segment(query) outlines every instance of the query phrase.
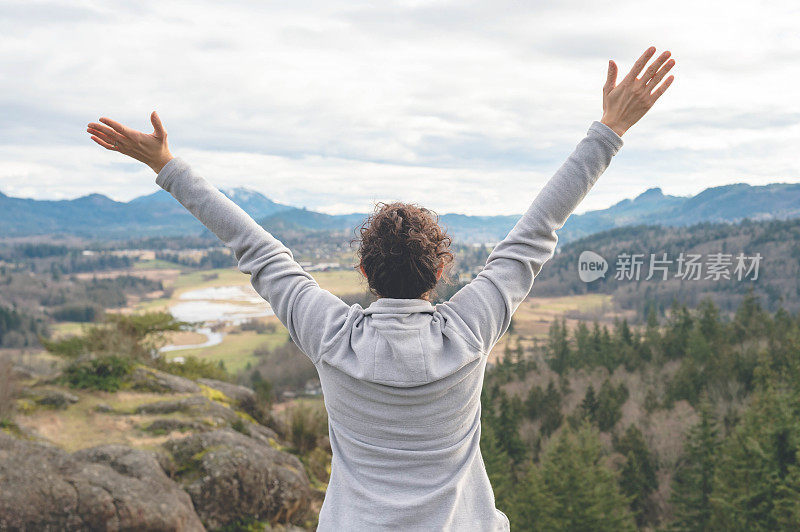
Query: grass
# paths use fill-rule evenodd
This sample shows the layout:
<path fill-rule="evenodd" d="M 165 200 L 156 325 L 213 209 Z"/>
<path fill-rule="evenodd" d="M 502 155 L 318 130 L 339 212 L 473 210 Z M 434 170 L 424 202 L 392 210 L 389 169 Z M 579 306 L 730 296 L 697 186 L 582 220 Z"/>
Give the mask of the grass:
<path fill-rule="evenodd" d="M 274 333 L 258 334 L 252 330 L 226 334 L 221 344 L 204 348 L 185 349 L 166 353 L 169 359 L 182 356 L 195 356 L 202 359 L 207 359 L 215 361 L 221 361 L 225 364 L 226 370 L 233 374 L 245 368 L 248 362 L 255 364 L 257 359 L 254 355 L 254 351 L 263 345 L 273 348 L 285 342 L 288 337 L 288 331 L 281 325 Z"/>
<path fill-rule="evenodd" d="M 71 336 L 82 335 L 83 329 L 87 324 L 79 322 L 55 322 L 50 327 L 52 333 L 53 339 L 59 339 Z"/>
<path fill-rule="evenodd" d="M 205 342 L 207 338 L 204 334 L 193 331 L 185 330 L 166 333 L 167 342 L 171 345 L 196 345 Z"/>
<path fill-rule="evenodd" d="M 222 361 L 229 372 L 235 373 L 245 368 L 249 362 L 255 364 L 256 358 L 253 354 L 256 348 L 266 345 L 272 348 L 285 342 L 288 337 L 288 331 L 273 317 L 269 317 L 280 325 L 275 333 L 263 334 L 248 331 L 226 334 L 221 344 L 204 348 L 185 349 L 168 353 L 167 357 L 193 356 L 214 361 Z M 139 312 L 166 310 L 172 305 L 178 302 L 181 294 L 193 290 L 212 287 L 246 285 L 250 284 L 250 277 L 233 268 L 220 268 L 211 270 L 193 271 L 185 271 L 178 276 L 172 286 L 174 290 L 171 296 L 138 303 L 133 310 Z M 335 294 L 350 294 L 362 292 L 366 289 L 366 284 L 359 273 L 351 270 L 338 270 L 336 271 L 313 272 L 313 276 L 321 286 Z"/>
<path fill-rule="evenodd" d="M 566 314 L 592 316 L 599 318 L 608 313 L 612 306 L 612 296 L 605 294 L 585 294 L 560 297 L 543 298 L 531 297 L 522 303 L 514 316 L 514 322 L 515 332 L 523 336 L 546 337 L 551 323 L 554 319 Z"/>
<path fill-rule="evenodd" d="M 538 298 L 534 295 L 525 300 L 518 309 L 513 318 L 514 334 L 505 334 L 495 346 L 490 354 L 489 361 L 495 362 L 502 358 L 507 343 L 511 341 L 512 348 L 516 346 L 516 342 L 519 338 L 523 347 L 530 347 L 535 340 L 540 342 L 546 339 L 553 320 L 564 315 L 568 316 L 577 314 L 588 317 L 596 317 L 599 321 L 610 316 L 610 312 L 613 307 L 611 295 L 603 294 L 584 294 L 560 297 Z M 567 326 L 574 326 L 579 320 L 567 318 Z M 510 341 L 513 335 L 515 340 Z"/>
<path fill-rule="evenodd" d="M 292 408 L 300 406 L 319 407 L 324 408 L 324 399 L 320 394 L 319 396 L 295 398 L 285 402 L 277 403 L 273 406 L 273 411 L 277 413 L 285 410 L 288 408 Z"/>
<path fill-rule="evenodd" d="M 173 285 L 175 289 L 174 297 L 185 291 L 211 287 L 249 284 L 250 277 L 234 268 L 218 268 L 216 269 L 187 271 L 183 273 L 178 277 Z M 217 275 L 212 280 L 207 277 Z"/>
<path fill-rule="evenodd" d="M 186 267 L 180 264 L 160 259 L 154 259 L 150 260 L 140 260 L 135 262 L 132 267 L 134 270 L 157 269 L 185 269 Z"/>
<path fill-rule="evenodd" d="M 79 397 L 79 401 L 63 410 L 56 410 L 39 408 L 29 413 L 16 416 L 16 422 L 21 426 L 32 429 L 60 447 L 72 452 L 76 450 L 103 444 L 118 443 L 140 448 L 147 448 L 160 442 L 143 432 L 140 427 L 146 426 L 155 419 L 166 417 L 177 417 L 173 415 L 122 415 L 114 412 L 110 413 L 98 412 L 94 409 L 101 403 L 109 404 L 116 412 L 132 413 L 139 405 L 165 400 L 186 397 L 192 394 L 163 394 L 122 391 L 114 393 L 91 391 L 69 390 Z"/>
<path fill-rule="evenodd" d="M 177 303 L 181 294 L 193 290 L 220 286 L 243 285 L 249 284 L 249 276 L 245 275 L 233 268 L 220 268 L 208 270 L 184 270 L 171 285 L 174 290 L 171 296 L 167 298 L 160 298 L 139 302 L 133 306 L 133 312 L 148 312 L 162 310 L 166 311 L 170 306 Z M 215 279 L 208 278 L 216 275 Z"/>
<path fill-rule="evenodd" d="M 321 287 L 337 295 L 352 294 L 366 291 L 367 287 L 366 282 L 361 274 L 353 270 L 336 270 L 334 271 L 313 272 L 312 274 Z"/>
<path fill-rule="evenodd" d="M 172 284 L 174 291 L 170 298 L 161 298 L 137 304 L 134 310 L 139 311 L 153 310 L 157 308 L 165 308 L 179 300 L 180 295 L 188 291 L 213 287 L 250 285 L 250 277 L 234 268 L 217 268 L 219 269 L 183 271 Z M 312 274 L 322 288 L 340 295 L 361 292 L 366 290 L 366 283 L 358 272 L 351 270 L 338 270 L 334 271 L 313 272 Z"/>
<path fill-rule="evenodd" d="M 142 301 L 135 304 L 132 310 L 133 312 L 138 313 L 161 311 L 167 310 L 170 305 L 175 302 L 171 298 L 160 298 L 146 301 Z"/>
<path fill-rule="evenodd" d="M 601 308 L 605 305 L 610 304 L 612 296 L 608 294 L 582 294 L 576 295 L 559 297 L 543 298 L 532 297 L 526 302 L 536 308 L 545 308 L 552 312 L 564 312 L 571 311 L 590 312 L 593 310 Z"/>

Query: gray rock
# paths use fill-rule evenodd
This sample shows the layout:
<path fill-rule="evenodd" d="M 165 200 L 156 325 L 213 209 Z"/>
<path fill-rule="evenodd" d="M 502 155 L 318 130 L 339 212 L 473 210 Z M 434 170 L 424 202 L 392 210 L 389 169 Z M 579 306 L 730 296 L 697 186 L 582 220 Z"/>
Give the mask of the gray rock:
<path fill-rule="evenodd" d="M 190 497 L 173 481 L 167 477 L 153 454 L 116 445 L 88 449 L 71 454 L 52 446 L 17 439 L 0 431 L 0 530 L 151 530 L 200 531 L 204 529 L 193 507 Z"/>
<path fill-rule="evenodd" d="M 30 368 L 20 365 L 14 365 L 12 369 L 13 375 L 17 380 L 29 380 L 34 379 L 40 376 L 40 375 Z"/>
<path fill-rule="evenodd" d="M 235 411 L 221 404 L 198 395 L 179 399 L 160 401 L 152 403 L 143 404 L 136 408 L 135 413 L 140 414 L 160 414 L 185 413 L 193 417 L 204 418 L 215 425 L 229 424 L 240 418 Z"/>
<path fill-rule="evenodd" d="M 171 418 L 161 418 L 154 421 L 145 428 L 148 432 L 158 432 L 169 433 L 175 431 L 194 431 L 192 432 L 210 430 L 210 427 L 206 424 L 196 421 Z"/>
<path fill-rule="evenodd" d="M 299 524 L 306 515 L 311 497 L 311 489 L 302 464 L 297 457 L 275 449 L 256 440 L 230 429 L 224 429 L 194 435 L 181 439 L 168 441 L 163 445 L 171 454 L 178 468 L 174 477 L 191 496 L 197 512 L 209 528 L 217 528 L 232 523 L 244 515 L 274 523 Z"/>
<path fill-rule="evenodd" d="M 196 393 L 200 392 L 200 388 L 195 382 L 190 379 L 171 374 L 147 367 L 138 366 L 131 374 L 128 378 L 135 389 L 164 393 Z"/>
<path fill-rule="evenodd" d="M 272 445 L 271 440 L 278 441 L 278 436 L 274 430 L 259 424 L 247 423 L 245 427 L 251 437 L 266 445 Z"/>
<path fill-rule="evenodd" d="M 62 409 L 66 408 L 71 404 L 79 402 L 79 397 L 63 390 L 46 388 L 24 388 L 21 392 L 21 396 L 30 399 L 39 405 L 51 408 Z"/>
<path fill-rule="evenodd" d="M 256 396 L 255 392 L 251 389 L 246 387 L 226 382 L 213 379 L 199 378 L 197 382 L 221 392 L 238 403 L 255 400 Z"/>
<path fill-rule="evenodd" d="M 162 469 L 154 453 L 135 449 L 119 444 L 109 444 L 80 450 L 72 453 L 72 457 L 78 460 L 99 464 L 104 464 L 109 466 L 120 474 L 140 479 L 155 479 L 163 482 L 169 479 Z"/>
<path fill-rule="evenodd" d="M 58 376 L 63 368 L 70 362 L 63 359 L 55 359 L 43 356 L 35 352 L 33 353 L 21 353 L 18 355 L 11 355 L 11 359 L 15 361 L 13 368 L 14 373 L 16 377 L 23 380 L 40 379 L 50 379 Z"/>
<path fill-rule="evenodd" d="M 141 405 L 135 409 L 135 414 L 162 415 L 181 413 L 196 419 L 190 420 L 183 420 L 172 418 L 164 418 L 155 421 L 144 430 L 163 430 L 167 432 L 174 430 L 189 430 L 196 432 L 214 430 L 218 428 L 234 426 L 240 431 L 258 440 L 263 444 L 270 445 L 269 439 L 278 439 L 276 432 L 269 428 L 251 421 L 241 416 L 233 409 L 202 396 L 194 396 L 180 399 L 161 401 Z"/>
<path fill-rule="evenodd" d="M 96 412 L 105 413 L 112 413 L 115 411 L 114 410 L 111 406 L 106 403 L 98 403 L 94 408 Z"/>

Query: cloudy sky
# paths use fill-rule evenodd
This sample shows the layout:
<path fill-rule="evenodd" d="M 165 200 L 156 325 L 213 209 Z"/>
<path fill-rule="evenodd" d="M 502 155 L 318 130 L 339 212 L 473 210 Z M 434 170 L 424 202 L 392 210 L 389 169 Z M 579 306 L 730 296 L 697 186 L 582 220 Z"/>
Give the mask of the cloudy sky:
<path fill-rule="evenodd" d="M 730 183 L 800 182 L 800 5 L 795 0 L 763 2 L 674 1 L 670 2 L 561 0 L 546 2 L 526 1 L 284 2 L 68 1 L 0 0 L 0 191 L 15 196 L 62 200 L 98 191 L 122 202 L 157 190 L 154 173 L 142 164 L 101 148 L 90 140 L 84 126 L 104 115 L 150 133 L 149 113 L 156 109 L 167 127 L 172 153 L 187 160 L 218 187 L 249 186 L 278 201 L 332 213 L 368 211 L 375 200 L 415 201 L 443 213 L 520 214 L 601 113 L 601 91 L 608 59 L 616 59 L 622 75 L 649 44 L 676 57 L 675 82 L 646 118 L 624 136 L 625 146 L 579 210 L 602 208 L 658 185 L 669 194 L 689 195 L 708 187 Z"/>

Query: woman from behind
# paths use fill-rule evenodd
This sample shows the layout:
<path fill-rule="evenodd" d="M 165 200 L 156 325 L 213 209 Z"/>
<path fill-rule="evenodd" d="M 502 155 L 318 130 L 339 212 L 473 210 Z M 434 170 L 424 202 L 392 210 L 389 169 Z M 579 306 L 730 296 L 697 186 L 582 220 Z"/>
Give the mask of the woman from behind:
<path fill-rule="evenodd" d="M 95 143 L 147 163 L 157 174 L 156 181 L 233 250 L 241 270 L 287 328 L 292 339 L 313 362 L 319 374 L 328 415 L 333 468 L 319 519 L 319 530 L 509 530 L 509 521 L 496 505 L 480 451 L 480 396 L 488 354 L 509 326 L 512 315 L 531 290 L 535 277 L 556 249 L 556 234 L 621 148 L 621 136 L 646 113 L 671 84 L 673 77 L 664 78 L 675 63 L 666 51 L 646 68 L 656 49 L 651 47 L 640 57 L 626 77 L 617 85 L 617 65 L 611 60 L 603 93 L 603 117 L 590 125 L 588 132 L 555 175 L 550 179 L 506 238 L 493 249 L 483 270 L 448 301 L 433 305 L 429 296 L 453 258 L 448 248 L 450 241 L 431 212 L 415 205 L 396 203 L 380 205 L 360 231 L 359 266 L 378 299 L 366 308 L 349 306 L 323 288 L 293 260 L 293 253 L 190 167 L 187 162 L 170 154 L 163 126 L 154 112 L 151 117 L 155 132 L 146 135 L 104 117 L 87 127 Z"/>

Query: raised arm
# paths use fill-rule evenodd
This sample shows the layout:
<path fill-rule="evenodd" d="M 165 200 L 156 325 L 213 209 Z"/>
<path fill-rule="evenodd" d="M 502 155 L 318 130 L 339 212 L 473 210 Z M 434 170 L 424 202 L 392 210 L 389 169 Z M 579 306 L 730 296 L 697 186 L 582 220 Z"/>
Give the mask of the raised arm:
<path fill-rule="evenodd" d="M 287 328 L 294 342 L 316 363 L 327 340 L 332 339 L 344 323 L 349 307 L 337 297 L 320 287 L 310 274 L 304 271 L 294 259 L 290 250 L 260 226 L 245 212 L 195 171 L 182 158 L 172 158 L 166 145 L 166 133 L 154 112 L 151 117 L 155 130 L 153 135 L 146 135 L 107 119 L 100 119 L 106 126 L 94 123 L 88 125 L 94 141 L 107 148 L 124 153 L 145 163 L 158 173 L 155 181 L 172 195 L 223 242 L 234 251 L 241 272 L 251 275 L 251 283 L 259 294 L 270 304 L 277 317 Z"/>
<path fill-rule="evenodd" d="M 620 136 L 643 116 L 672 82 L 672 75 L 662 85 L 657 86 L 674 64 L 674 60 L 668 60 L 669 52 L 664 53 L 638 78 L 655 51 L 652 47 L 642 55 L 622 82 L 616 85 L 617 67 L 613 61 L 609 62 L 608 76 L 603 91 L 603 119 L 591 125 L 586 136 L 578 145 L 562 166 L 546 184 L 507 237 L 493 249 L 484 268 L 474 279 L 438 308 L 447 319 L 465 325 L 472 335 L 471 341 L 487 354 L 509 327 L 512 315 L 531 290 L 534 279 L 546 261 L 553 256 L 557 242 L 556 230 L 560 229 L 610 163 L 611 159 L 624 144 Z"/>

